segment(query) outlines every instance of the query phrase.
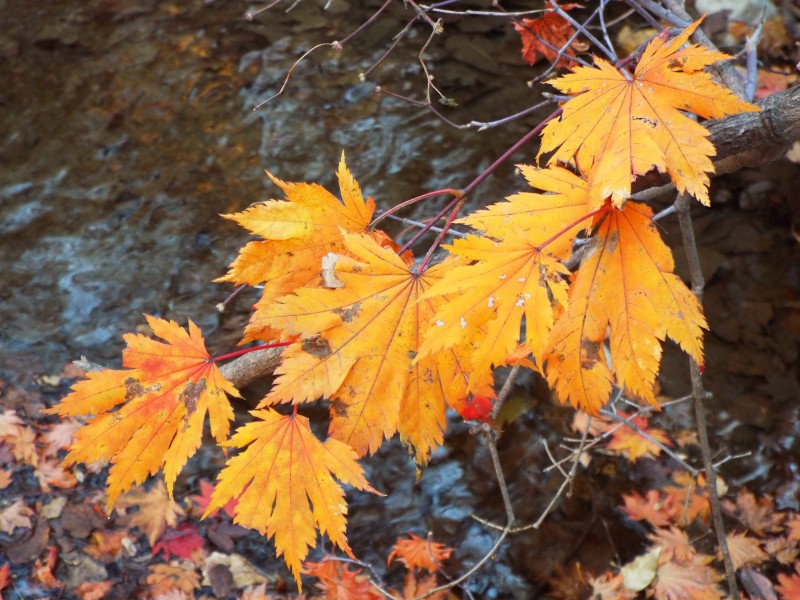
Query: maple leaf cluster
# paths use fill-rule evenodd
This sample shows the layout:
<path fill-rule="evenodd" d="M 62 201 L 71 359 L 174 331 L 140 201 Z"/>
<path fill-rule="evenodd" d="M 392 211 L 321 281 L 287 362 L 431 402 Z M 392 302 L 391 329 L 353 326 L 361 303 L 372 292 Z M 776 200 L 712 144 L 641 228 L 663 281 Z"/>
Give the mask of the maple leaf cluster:
<path fill-rule="evenodd" d="M 367 482 L 357 459 L 376 452 L 385 440 L 398 435 L 422 467 L 443 440 L 447 409 L 474 410 L 468 398 L 492 398 L 493 369 L 510 363 L 527 364 L 544 374 L 560 400 L 596 415 L 609 398 L 613 384 L 656 406 L 653 389 L 666 337 L 675 341 L 699 364 L 703 364 L 702 333 L 707 326 L 698 300 L 674 272 L 674 258 L 653 224 L 649 206 L 629 200 L 633 180 L 655 168 L 670 175 L 677 188 L 708 204 L 708 176 L 714 151 L 705 128 L 684 114 L 690 112 L 708 119 L 755 108 L 714 83 L 703 68 L 729 56 L 694 45 L 683 47 L 699 22 L 673 38 L 661 34 L 648 45 L 632 74 L 597 58 L 593 67 L 579 67 L 550 83 L 571 98 L 544 130 L 540 155 L 549 154 L 546 167 L 519 166 L 534 192 L 521 192 L 458 221 L 475 231 L 445 248 L 451 255 L 437 265 L 420 264 L 372 225 L 376 202 L 366 198 L 342 159 L 337 170 L 340 198 L 316 184 L 283 182 L 270 174 L 286 200 L 267 200 L 229 217 L 260 238 L 243 247 L 222 281 L 263 287 L 242 341 L 269 340 L 286 346 L 271 390 L 252 413 L 254 419 L 228 438 L 233 411 L 227 397 L 239 395 L 209 356 L 198 328 L 147 316 L 149 326 L 162 343 L 142 335 L 127 334 L 122 370 L 91 371 L 52 412 L 62 417 L 91 416 L 77 434 L 64 464 L 110 460 L 108 508 L 130 487 L 162 469 L 170 497 L 178 473 L 200 445 L 206 414 L 216 442 L 239 453 L 228 459 L 206 509 L 206 516 L 235 500 L 234 521 L 271 537 L 299 583 L 302 564 L 320 531 L 351 556 L 345 533 L 347 509 L 342 484 L 377 493 Z M 330 403 L 328 438 L 320 442 L 296 407 L 322 399 Z M 576 273 L 567 268 L 576 245 L 583 247 Z M 294 405 L 290 415 L 278 411 L 279 404 Z M 520 358 L 520 347 L 533 359 Z"/>

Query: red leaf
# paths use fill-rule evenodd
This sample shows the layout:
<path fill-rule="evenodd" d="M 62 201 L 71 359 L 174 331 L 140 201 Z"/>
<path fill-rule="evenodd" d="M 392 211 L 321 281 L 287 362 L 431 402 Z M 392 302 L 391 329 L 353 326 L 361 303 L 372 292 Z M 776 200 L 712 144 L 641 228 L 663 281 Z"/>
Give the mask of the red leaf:
<path fill-rule="evenodd" d="M 552 63 L 556 62 L 556 67 L 568 67 L 574 65 L 575 50 L 581 52 L 587 50 L 587 45 L 576 40 L 569 42 L 575 32 L 574 27 L 562 16 L 554 11 L 546 11 L 542 17 L 534 19 L 522 19 L 521 23 L 515 23 L 515 29 L 520 34 L 522 43 L 522 58 L 532 65 L 542 56 Z M 570 4 L 559 7 L 565 11 L 580 6 L 575 4 Z M 558 51 L 564 48 L 560 55 Z"/>
<path fill-rule="evenodd" d="M 189 559 L 194 551 L 203 547 L 203 538 L 197 533 L 197 529 L 191 523 L 182 523 L 175 529 L 167 529 L 158 541 L 153 547 L 152 554 L 156 555 L 160 550 L 164 550 L 164 559 L 170 560 L 172 554 L 179 558 Z"/>

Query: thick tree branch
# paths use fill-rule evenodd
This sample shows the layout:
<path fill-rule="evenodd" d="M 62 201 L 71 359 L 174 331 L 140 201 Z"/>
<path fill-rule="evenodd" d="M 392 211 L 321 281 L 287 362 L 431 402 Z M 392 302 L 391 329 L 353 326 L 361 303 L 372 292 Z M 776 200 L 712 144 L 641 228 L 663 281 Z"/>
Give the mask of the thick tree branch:
<path fill-rule="evenodd" d="M 710 140 L 716 148 L 715 167 L 717 174 L 731 173 L 745 167 L 756 167 L 780 158 L 792 144 L 800 138 L 800 86 L 773 94 L 757 103 L 763 109 L 759 113 L 741 113 L 705 124 L 711 132 Z"/>

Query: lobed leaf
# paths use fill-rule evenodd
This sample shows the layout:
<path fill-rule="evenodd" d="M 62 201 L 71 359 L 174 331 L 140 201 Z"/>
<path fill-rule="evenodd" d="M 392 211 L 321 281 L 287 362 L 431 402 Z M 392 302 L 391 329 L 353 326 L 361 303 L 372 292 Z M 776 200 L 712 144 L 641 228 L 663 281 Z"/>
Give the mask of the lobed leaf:
<path fill-rule="evenodd" d="M 652 222 L 652 210 L 645 205 L 629 201 L 622 209 L 611 209 L 601 217 L 589 253 L 580 268 L 570 290 L 568 310 L 560 317 L 551 332 L 551 347 L 547 355 L 547 377 L 560 399 L 593 414 L 597 414 L 610 395 L 613 373 L 607 362 L 603 348 L 607 327 L 610 327 L 610 355 L 617 383 L 657 407 L 653 387 L 661 356 L 661 344 L 668 335 L 699 363 L 703 365 L 702 346 L 702 331 L 707 325 L 697 298 L 672 271 L 674 267 L 671 252 L 661 239 Z"/>
<path fill-rule="evenodd" d="M 204 517 L 225 506 L 230 500 L 238 498 L 234 513 L 234 522 L 257 530 L 275 540 L 278 557 L 282 555 L 301 588 L 300 569 L 309 548 L 315 545 L 317 530 L 327 535 L 334 544 L 352 556 L 345 535 L 347 507 L 343 489 L 333 478 L 359 489 L 377 493 L 366 481 L 354 450 L 334 438 L 321 443 L 311 432 L 308 419 L 295 414 L 284 416 L 271 409 L 250 411 L 258 419 L 241 427 L 225 445 L 247 449 L 229 460 L 219 477 Z"/>
<path fill-rule="evenodd" d="M 173 484 L 179 472 L 201 443 L 205 417 L 208 412 L 212 434 L 219 443 L 228 438 L 233 411 L 225 394 L 239 397 L 238 391 L 223 376 L 206 351 L 200 330 L 190 320 L 188 332 L 175 323 L 146 315 L 148 323 L 160 342 L 142 335 L 128 334 L 124 336 L 127 346 L 123 353 L 123 365 L 127 370 L 106 370 L 88 373 L 86 379 L 75 384 L 71 393 L 47 412 L 61 416 L 95 415 L 74 434 L 75 441 L 64 462 L 65 467 L 80 462 L 88 463 L 103 459 L 112 461 L 108 479 L 108 505 L 109 511 L 121 493 L 163 468 L 168 492 L 171 498 Z"/>
<path fill-rule="evenodd" d="M 669 174 L 678 189 L 694 196 L 708 206 L 708 173 L 714 172 L 710 157 L 716 154 L 707 130 L 683 113 L 690 112 L 705 118 L 719 118 L 729 114 L 759 111 L 758 107 L 739 99 L 727 89 L 717 84 L 701 69 L 731 56 L 696 45 L 681 48 L 700 23 L 700 19 L 670 41 L 662 34 L 647 46 L 632 76 L 622 72 L 606 61 L 596 57 L 594 67 L 575 67 L 571 73 L 549 82 L 559 90 L 574 97 L 564 104 L 562 116 L 545 126 L 539 155 L 553 152 L 548 161 L 576 164 L 581 172 L 589 174 L 591 206 L 597 208 L 609 195 L 617 208 L 630 196 L 632 180 L 654 168 Z"/>
<path fill-rule="evenodd" d="M 259 408 L 279 402 L 299 403 L 326 396 L 332 400 L 330 435 L 351 445 L 360 456 L 375 452 L 384 440 L 399 431 L 401 438 L 413 447 L 418 463 L 426 463 L 431 449 L 441 443 L 446 407 L 461 402 L 466 395 L 467 375 L 464 371 L 464 356 L 455 350 L 441 357 L 413 362 L 419 350 L 422 333 L 442 299 L 419 301 L 427 289 L 443 275 L 449 265 L 441 264 L 417 275 L 393 250 L 379 246 L 371 237 L 345 234 L 345 243 L 350 257 L 341 255 L 336 266 L 336 276 L 345 284 L 340 289 L 303 289 L 257 311 L 252 322 L 304 337 L 303 343 L 286 349 L 282 363 L 276 371 L 276 383 Z"/>

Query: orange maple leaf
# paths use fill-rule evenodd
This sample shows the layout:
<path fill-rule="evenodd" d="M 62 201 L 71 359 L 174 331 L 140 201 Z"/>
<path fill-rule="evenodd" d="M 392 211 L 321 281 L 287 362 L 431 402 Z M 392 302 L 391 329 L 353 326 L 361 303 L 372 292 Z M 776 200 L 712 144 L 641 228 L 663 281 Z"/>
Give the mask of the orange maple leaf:
<path fill-rule="evenodd" d="M 800 597 L 800 561 L 795 563 L 795 574 L 787 575 L 780 573 L 777 576 L 779 584 L 775 589 L 781 594 L 781 600 L 795 600 Z"/>
<path fill-rule="evenodd" d="M 642 457 L 649 457 L 654 458 L 660 455 L 662 449 L 656 444 L 630 427 L 624 426 L 615 430 L 612 435 L 607 447 L 610 450 L 619 452 L 633 462 Z M 669 446 L 670 441 L 666 431 L 656 428 L 650 428 L 648 418 L 642 415 L 632 416 L 620 412 L 621 417 L 626 418 L 640 429 L 662 444 Z"/>
<path fill-rule="evenodd" d="M 442 443 L 446 407 L 461 403 L 466 396 L 465 352 L 455 350 L 415 361 L 423 332 L 443 298 L 423 299 L 423 295 L 449 268 L 449 261 L 417 274 L 391 249 L 380 246 L 369 236 L 346 234 L 344 239 L 349 256 L 340 256 L 336 266 L 336 277 L 341 279 L 343 287 L 336 289 L 301 289 L 256 313 L 252 321 L 303 336 L 304 342 L 284 350 L 282 363 L 276 370 L 276 383 L 259 407 L 281 402 L 301 403 L 325 396 L 332 400 L 330 435 L 351 445 L 360 456 L 377 451 L 384 439 L 399 433 L 402 441 L 413 448 L 418 463 L 426 464 L 432 449 Z"/>
<path fill-rule="evenodd" d="M 632 520 L 646 520 L 656 528 L 669 526 L 672 522 L 672 518 L 675 512 L 674 498 L 668 495 L 663 499 L 659 490 L 648 490 L 644 497 L 635 492 L 629 495 L 623 495 L 624 504 L 623 509 Z"/>
<path fill-rule="evenodd" d="M 710 157 L 716 153 L 708 138 L 708 130 L 682 113 L 690 112 L 705 118 L 719 118 L 732 113 L 759 111 L 758 107 L 740 100 L 727 89 L 714 83 L 704 67 L 732 57 L 694 44 L 680 49 L 701 22 L 697 21 L 670 42 L 664 33 L 649 43 L 632 75 L 620 71 L 608 62 L 596 57 L 594 67 L 575 67 L 573 72 L 550 82 L 558 91 L 575 96 L 564 104 L 562 116 L 545 126 L 539 155 L 552 152 L 549 162 L 575 163 L 582 172 L 590 175 L 592 208 L 599 207 L 608 195 L 618 207 L 630 196 L 632 179 L 653 169 L 668 173 L 679 190 L 692 195 L 708 206 L 708 174 L 714 171 Z"/>
<path fill-rule="evenodd" d="M 674 498 L 675 509 L 674 514 L 676 523 L 682 526 L 688 525 L 698 518 L 707 523 L 709 520 L 711 508 L 710 501 L 710 494 L 703 475 L 699 475 L 696 480 L 687 472 L 680 471 L 673 474 L 674 485 L 668 485 L 662 490 Z"/>
<path fill-rule="evenodd" d="M 525 317 L 525 339 L 537 364 L 541 369 L 549 333 L 554 323 L 554 304 L 566 305 L 566 268 L 557 261 L 567 257 L 576 234 L 582 229 L 581 219 L 587 216 L 587 188 L 583 180 L 563 167 L 542 169 L 520 164 L 519 168 L 530 185 L 547 193 L 519 193 L 464 218 L 460 222 L 484 231 L 485 237 L 469 236 L 446 248 L 453 254 L 473 263 L 455 267 L 427 293 L 426 298 L 445 294 L 449 297 L 437 312 L 420 351 L 420 356 L 427 356 L 470 340 L 476 347 L 471 357 L 473 373 L 482 378 L 491 368 L 505 363 L 520 341 L 520 324 Z"/>
<path fill-rule="evenodd" d="M 431 536 L 423 538 L 410 532 L 406 535 L 411 539 L 398 539 L 387 560 L 389 566 L 395 557 L 402 561 L 408 570 L 425 569 L 431 574 L 441 569 L 441 563 L 449 558 L 454 550 L 441 543 L 434 542 Z"/>
<path fill-rule="evenodd" d="M 239 396 L 238 392 L 222 375 L 206 351 L 200 330 L 190 320 L 188 333 L 175 323 L 146 315 L 149 326 L 165 344 L 142 335 L 125 334 L 127 347 L 123 353 L 123 366 L 129 370 L 105 370 L 87 373 L 87 379 L 75 383 L 72 392 L 48 412 L 62 416 L 96 415 L 75 433 L 75 442 L 64 461 L 64 466 L 103 459 L 112 461 L 108 479 L 108 507 L 109 511 L 121 493 L 163 468 L 168 491 L 171 498 L 173 483 L 183 466 L 201 444 L 205 414 L 209 414 L 211 432 L 219 443 L 228 437 L 233 411 L 225 395 Z"/>
<path fill-rule="evenodd" d="M 602 348 L 609 325 L 611 361 L 618 384 L 657 407 L 653 388 L 662 352 L 661 342 L 668 336 L 675 341 L 699 364 L 703 364 L 702 345 L 702 329 L 707 327 L 699 301 L 678 276 L 672 273 L 674 263 L 670 250 L 662 241 L 652 222 L 652 210 L 646 205 L 629 202 L 621 209 L 612 209 L 595 218 L 599 221 L 593 241 L 570 289 L 569 306 L 553 327 L 550 336 L 550 349 L 547 355 L 547 377 L 562 403 L 567 402 L 595 416 L 609 399 L 613 375 Z"/>
<path fill-rule="evenodd" d="M 381 600 L 385 597 L 370 582 L 369 578 L 362 573 L 363 569 L 350 570 L 347 565 L 339 561 L 326 558 L 319 562 L 303 562 L 303 573 L 316 577 L 320 581 L 314 585 L 324 592 L 324 597 L 328 600 Z"/>
<path fill-rule="evenodd" d="M 490 371 L 491 367 L 501 365 L 520 343 L 520 326 L 524 316 L 526 324 L 526 341 L 530 344 L 534 358 L 541 365 L 547 338 L 554 321 L 554 302 L 567 305 L 567 284 L 564 277 L 570 273 L 555 257 L 544 253 L 530 241 L 530 234 L 510 227 L 500 242 L 485 237 L 470 235 L 446 248 L 456 256 L 478 262 L 454 268 L 426 294 L 425 298 L 447 295 L 450 299 L 437 310 L 420 351 L 420 358 L 434 355 L 444 349 L 477 339 L 479 343 L 472 355 L 472 370 L 480 376 Z"/>
<path fill-rule="evenodd" d="M 575 30 L 568 20 L 553 10 L 547 10 L 542 17 L 532 19 L 524 18 L 519 22 L 514 24 L 515 30 L 520 34 L 522 43 L 522 58 L 532 65 L 536 63 L 540 56 L 546 58 L 551 64 L 555 62 L 556 68 L 567 67 L 575 63 L 574 59 L 576 51 L 581 53 L 589 47 L 584 43 L 574 39 Z M 566 4 L 559 7 L 566 11 L 581 6 L 577 4 Z M 559 52 L 563 47 L 563 52 Z"/>
<path fill-rule="evenodd" d="M 315 544 L 317 529 L 352 557 L 345 535 L 347 507 L 343 490 L 333 477 L 358 489 L 377 493 L 366 481 L 354 451 L 347 445 L 335 439 L 320 442 L 311 431 L 307 418 L 297 415 L 284 416 L 270 409 L 250 411 L 258 419 L 239 428 L 225 446 L 247 449 L 229 460 L 220 475 L 204 517 L 225 506 L 230 499 L 238 498 L 234 513 L 234 522 L 257 530 L 275 540 L 278 557 L 283 555 L 299 586 L 301 563 Z"/>
<path fill-rule="evenodd" d="M 337 173 L 342 201 L 318 184 L 284 182 L 267 172 L 268 177 L 286 194 L 286 201 L 271 200 L 257 204 L 239 213 L 223 216 L 236 222 L 264 240 L 250 242 L 244 246 L 226 274 L 217 280 L 252 285 L 264 283 L 263 295 L 256 307 L 268 307 L 278 298 L 304 286 L 308 287 L 320 283 L 321 259 L 328 253 L 346 253 L 341 232 L 368 233 L 383 246 L 392 243 L 382 231 L 370 232 L 368 227 L 375 209 L 375 201 L 370 197 L 364 200 L 360 187 L 347 168 L 342 154 Z M 244 341 L 276 338 L 280 333 L 256 321 L 249 324 L 245 333 Z"/>

